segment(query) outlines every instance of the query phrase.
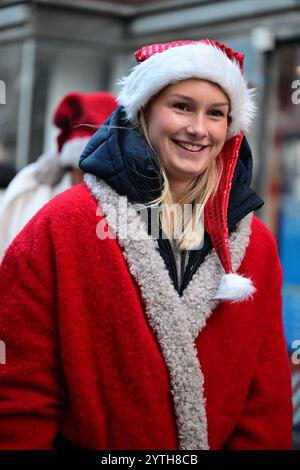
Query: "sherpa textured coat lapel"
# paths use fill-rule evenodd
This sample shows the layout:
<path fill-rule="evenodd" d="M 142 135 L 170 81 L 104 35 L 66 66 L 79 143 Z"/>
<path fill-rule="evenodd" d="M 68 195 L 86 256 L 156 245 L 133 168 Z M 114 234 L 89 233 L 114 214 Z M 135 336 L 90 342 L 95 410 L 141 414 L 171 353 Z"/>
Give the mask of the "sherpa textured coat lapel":
<path fill-rule="evenodd" d="M 129 214 L 128 236 L 123 239 L 100 239 L 97 232 L 99 221 L 117 233 L 124 229 L 118 208 L 118 195 L 109 186 L 88 175 L 86 184 L 75 187 L 56 197 L 35 216 L 9 248 L 0 267 L 0 339 L 7 347 L 7 363 L 0 366 L 0 449 L 51 449 L 57 432 L 73 443 L 88 449 L 252 449 L 280 449 L 290 447 L 292 418 L 290 375 L 282 327 L 280 289 L 281 273 L 274 241 L 270 233 L 258 219 L 250 216 L 240 222 L 230 241 L 235 270 L 252 278 L 257 290 L 252 299 L 241 304 L 217 303 L 212 300 L 222 274 L 218 259 L 213 251 L 204 260 L 181 298 L 175 291 L 154 240 L 147 237 L 133 208 Z"/>
<path fill-rule="evenodd" d="M 195 346 L 195 339 L 205 326 L 207 320 L 219 302 L 212 299 L 216 292 L 223 274 L 222 268 L 215 251 L 208 255 L 181 298 L 172 284 L 163 261 L 157 250 L 157 242 L 149 236 L 136 211 L 130 203 L 125 207 L 126 213 L 119 213 L 119 198 L 117 193 L 104 182 L 91 175 L 86 175 L 85 180 L 92 193 L 102 209 L 108 223 L 114 234 L 119 238 L 122 228 L 118 222 L 127 220 L 127 238 L 119 239 L 119 243 L 124 249 L 123 254 L 128 263 L 130 271 L 140 287 L 145 304 L 149 322 L 156 334 L 165 361 L 169 371 L 177 423 L 180 448 L 199 450 L 208 449 L 207 423 L 203 390 L 203 376 L 200 363 Z M 239 268 L 249 242 L 251 229 L 252 213 L 239 224 L 239 229 L 230 237 L 230 245 L 235 271 Z"/>

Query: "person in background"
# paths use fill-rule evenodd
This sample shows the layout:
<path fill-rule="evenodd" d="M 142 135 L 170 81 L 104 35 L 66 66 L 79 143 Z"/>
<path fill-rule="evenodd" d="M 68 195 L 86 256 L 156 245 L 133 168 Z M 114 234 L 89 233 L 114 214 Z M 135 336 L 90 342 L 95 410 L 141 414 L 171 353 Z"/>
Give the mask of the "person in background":
<path fill-rule="evenodd" d="M 64 96 L 58 105 L 53 116 L 53 123 L 59 130 L 55 151 L 49 151 L 39 157 L 37 161 L 23 168 L 10 183 L 0 202 L 0 260 L 13 239 L 40 208 L 56 195 L 82 181 L 83 174 L 78 165 L 80 155 L 91 136 L 114 110 L 117 104 L 114 96 L 109 93 L 101 91 L 102 92 L 89 93 L 71 92 Z"/>
<path fill-rule="evenodd" d="M 41 449 L 64 448 L 138 450 L 288 449 L 291 445 L 292 426 L 291 378 L 283 330 L 281 311 L 281 269 L 273 235 L 253 213 L 263 202 L 250 186 L 252 161 L 250 148 L 244 136 L 254 117 L 254 98 L 243 73 L 243 55 L 216 40 L 182 41 L 146 46 L 136 52 L 137 65 L 120 83 L 119 106 L 84 148 L 79 165 L 85 173 L 84 182 L 50 201 L 30 222 L 8 249 L 0 269 L 0 338 L 7 347 L 7 363 L 0 368 L 0 447 L 4 449 Z"/>
<path fill-rule="evenodd" d="M 0 205 L 3 198 L 5 190 L 9 184 L 16 175 L 16 171 L 14 165 L 10 163 L 0 161 Z"/>
<path fill-rule="evenodd" d="M 0 141 L 0 205 L 5 191 L 11 180 L 15 177 L 16 173 L 16 171 L 15 166 L 7 161 L 7 154 L 4 146 Z"/>

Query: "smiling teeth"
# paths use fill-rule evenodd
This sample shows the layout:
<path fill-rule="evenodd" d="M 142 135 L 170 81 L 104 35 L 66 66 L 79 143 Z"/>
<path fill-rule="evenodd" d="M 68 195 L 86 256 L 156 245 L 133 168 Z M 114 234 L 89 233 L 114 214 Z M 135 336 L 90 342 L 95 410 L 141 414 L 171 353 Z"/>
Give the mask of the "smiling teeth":
<path fill-rule="evenodd" d="M 183 147 L 183 148 L 188 150 L 191 151 L 199 151 L 203 149 L 204 147 L 205 146 L 192 145 L 194 144 L 181 143 L 177 142 L 179 146 Z"/>

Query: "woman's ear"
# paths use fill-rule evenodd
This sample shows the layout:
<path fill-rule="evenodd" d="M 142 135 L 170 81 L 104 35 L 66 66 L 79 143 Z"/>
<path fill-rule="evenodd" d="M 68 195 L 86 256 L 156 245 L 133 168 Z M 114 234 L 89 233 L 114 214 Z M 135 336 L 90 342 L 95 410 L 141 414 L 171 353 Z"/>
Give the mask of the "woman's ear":
<path fill-rule="evenodd" d="M 148 122 L 147 109 L 143 108 L 142 108 L 139 113 L 138 118 L 140 123 L 140 127 L 143 133 L 147 138 L 148 134 Z"/>
<path fill-rule="evenodd" d="M 149 114 L 149 103 L 146 105 L 148 106 L 142 107 L 141 111 L 143 115 L 145 124 L 147 125 L 148 124 Z"/>

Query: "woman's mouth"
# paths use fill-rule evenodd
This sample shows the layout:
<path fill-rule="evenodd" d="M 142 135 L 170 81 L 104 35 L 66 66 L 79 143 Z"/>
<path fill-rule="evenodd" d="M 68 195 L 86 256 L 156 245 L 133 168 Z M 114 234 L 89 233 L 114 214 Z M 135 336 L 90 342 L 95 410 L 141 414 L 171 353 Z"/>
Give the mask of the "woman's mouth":
<path fill-rule="evenodd" d="M 202 145 L 198 145 L 186 142 L 179 141 L 175 140 L 172 141 L 179 147 L 182 148 L 187 151 L 193 153 L 198 153 L 205 149 L 207 146 Z"/>

